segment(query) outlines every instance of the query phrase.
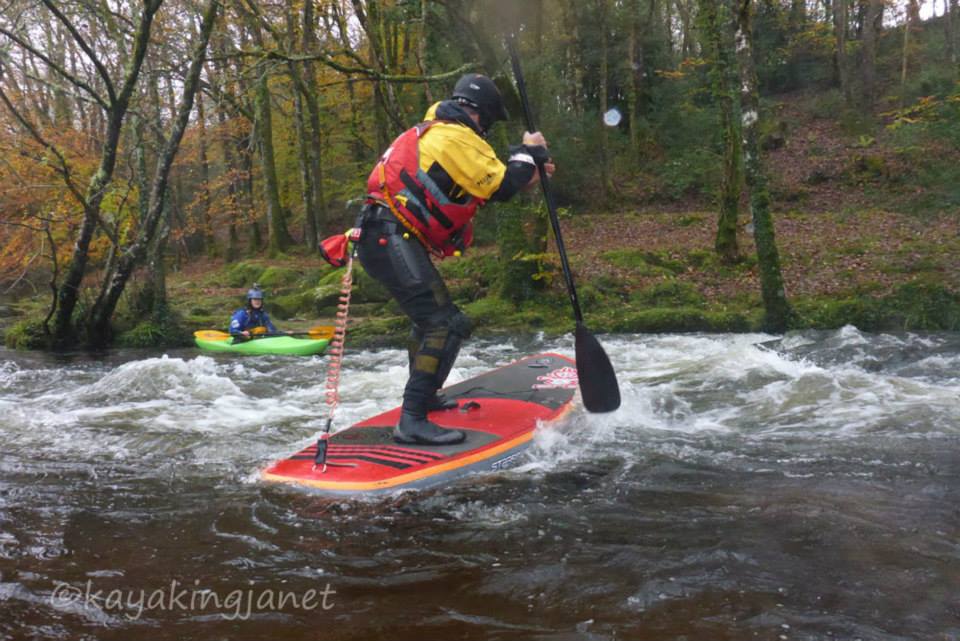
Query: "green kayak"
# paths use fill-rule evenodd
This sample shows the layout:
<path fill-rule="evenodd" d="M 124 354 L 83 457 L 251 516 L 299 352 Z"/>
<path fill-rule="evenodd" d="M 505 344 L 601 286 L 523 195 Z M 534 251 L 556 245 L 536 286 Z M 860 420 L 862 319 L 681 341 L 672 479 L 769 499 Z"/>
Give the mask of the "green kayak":
<path fill-rule="evenodd" d="M 209 351 L 226 352 L 259 355 L 299 355 L 303 356 L 323 353 L 329 342 L 329 338 L 299 338 L 291 336 L 273 336 L 259 337 L 235 343 L 233 337 L 226 333 L 209 330 L 194 332 L 196 345 L 200 348 Z"/>

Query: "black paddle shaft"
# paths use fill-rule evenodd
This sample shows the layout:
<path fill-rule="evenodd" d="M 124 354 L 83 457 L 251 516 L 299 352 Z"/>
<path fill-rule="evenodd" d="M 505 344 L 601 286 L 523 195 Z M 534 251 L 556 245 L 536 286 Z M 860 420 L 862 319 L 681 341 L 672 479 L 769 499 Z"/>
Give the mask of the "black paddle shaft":
<path fill-rule="evenodd" d="M 599 341 L 585 327 L 561 231 L 559 220 L 545 167 L 538 163 L 539 178 L 556 242 L 563 273 L 576 322 L 575 340 L 576 362 L 579 384 L 585 408 L 591 412 L 608 412 L 617 409 L 621 402 L 618 382 L 610 360 Z M 507 45 L 528 131 L 532 133 L 537 131 L 530 106 L 515 40 L 512 33 L 507 39 Z"/>
<path fill-rule="evenodd" d="M 555 237 L 564 277 L 573 309 L 576 322 L 580 326 L 583 322 L 583 317 L 575 287 L 562 235 L 556 208 L 545 167 L 539 162 L 537 166 L 540 179 L 540 183 L 548 211 L 551 224 Z M 508 49 L 510 54 L 512 68 L 521 102 L 527 131 L 533 133 L 537 131 L 532 112 L 529 104 L 527 91 L 513 34 L 507 40 Z"/>

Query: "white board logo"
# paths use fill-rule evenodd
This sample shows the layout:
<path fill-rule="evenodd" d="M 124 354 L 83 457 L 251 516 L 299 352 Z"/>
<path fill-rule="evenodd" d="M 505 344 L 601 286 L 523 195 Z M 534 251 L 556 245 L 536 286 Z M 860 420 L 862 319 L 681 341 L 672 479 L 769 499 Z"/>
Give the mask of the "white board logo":
<path fill-rule="evenodd" d="M 576 389 L 578 385 L 578 378 L 576 369 L 571 367 L 563 367 L 554 370 L 544 375 L 536 377 L 538 382 L 533 385 L 533 389 Z"/>

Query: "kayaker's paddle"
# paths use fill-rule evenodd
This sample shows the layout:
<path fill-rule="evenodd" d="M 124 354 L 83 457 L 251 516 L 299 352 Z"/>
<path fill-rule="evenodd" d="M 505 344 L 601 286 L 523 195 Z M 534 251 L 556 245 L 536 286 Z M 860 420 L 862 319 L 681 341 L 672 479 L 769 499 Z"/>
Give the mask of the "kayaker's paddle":
<path fill-rule="evenodd" d="M 555 237 L 564 277 L 576 320 L 575 341 L 575 351 L 579 385 L 585 408 L 591 412 L 608 412 L 618 409 L 621 401 L 617 378 L 607 355 L 600 343 L 585 326 L 566 252 L 557 213 L 545 168 L 542 164 L 538 164 L 540 182 Z M 528 131 L 532 133 L 537 131 L 528 99 L 514 35 L 510 34 L 507 39 L 507 45 Z"/>
<path fill-rule="evenodd" d="M 212 341 L 227 340 L 234 338 L 236 343 L 259 338 L 286 336 L 306 336 L 315 340 L 330 340 L 333 336 L 334 330 L 334 326 L 315 326 L 304 332 L 278 333 L 254 333 L 249 337 L 235 336 L 223 331 L 215 330 L 199 330 L 194 332 L 194 336 L 198 339 Z"/>

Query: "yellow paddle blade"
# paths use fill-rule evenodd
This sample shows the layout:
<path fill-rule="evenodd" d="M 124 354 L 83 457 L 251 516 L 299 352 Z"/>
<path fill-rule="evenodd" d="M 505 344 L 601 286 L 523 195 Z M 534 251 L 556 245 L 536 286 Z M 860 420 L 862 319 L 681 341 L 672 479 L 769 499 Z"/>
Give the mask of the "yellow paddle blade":
<path fill-rule="evenodd" d="M 326 339 L 328 340 L 333 338 L 335 329 L 333 326 L 316 326 L 309 329 L 307 333 L 310 338 L 315 339 Z"/>
<path fill-rule="evenodd" d="M 249 332 L 253 335 L 258 335 L 267 333 L 267 328 L 263 326 L 256 326 Z"/>
<path fill-rule="evenodd" d="M 199 339 L 211 341 L 227 340 L 231 339 L 231 335 L 225 332 L 214 330 L 200 330 L 194 332 L 194 336 Z"/>

